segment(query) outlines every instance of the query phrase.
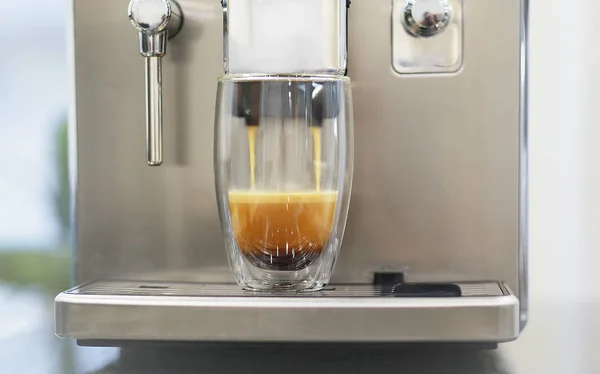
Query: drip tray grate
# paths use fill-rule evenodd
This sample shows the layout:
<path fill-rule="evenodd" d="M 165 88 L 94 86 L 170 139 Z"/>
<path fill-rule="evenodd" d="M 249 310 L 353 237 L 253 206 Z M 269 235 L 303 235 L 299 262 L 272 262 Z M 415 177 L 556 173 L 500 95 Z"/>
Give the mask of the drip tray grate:
<path fill-rule="evenodd" d="M 92 295 L 133 296 L 172 296 L 195 297 L 289 297 L 326 298 L 357 298 L 390 297 L 396 296 L 392 288 L 386 290 L 380 286 L 368 285 L 339 285 L 329 286 L 319 291 L 295 292 L 255 292 L 242 290 L 239 286 L 232 284 L 165 283 L 120 281 L 102 281 L 88 284 L 66 292 L 70 294 Z M 481 283 L 453 283 L 460 291 L 460 297 L 479 297 L 502 296 L 508 294 L 498 282 L 483 282 Z"/>

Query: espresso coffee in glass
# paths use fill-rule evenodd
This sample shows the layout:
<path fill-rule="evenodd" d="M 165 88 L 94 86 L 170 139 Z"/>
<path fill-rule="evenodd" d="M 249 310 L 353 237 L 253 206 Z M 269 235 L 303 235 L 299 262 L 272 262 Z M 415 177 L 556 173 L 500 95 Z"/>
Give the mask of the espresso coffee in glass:
<path fill-rule="evenodd" d="M 317 76 L 301 77 L 242 76 L 224 76 L 219 80 L 215 143 L 215 169 L 219 210 L 226 243 L 227 254 L 238 283 L 246 289 L 259 290 L 300 290 L 319 289 L 328 283 L 341 245 L 347 214 L 350 195 L 353 164 L 353 136 L 350 79 L 345 77 Z"/>

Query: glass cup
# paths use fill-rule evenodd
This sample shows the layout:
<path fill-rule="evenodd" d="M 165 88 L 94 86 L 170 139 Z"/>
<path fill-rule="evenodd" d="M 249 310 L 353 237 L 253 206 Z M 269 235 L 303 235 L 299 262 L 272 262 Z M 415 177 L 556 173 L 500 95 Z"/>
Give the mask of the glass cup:
<path fill-rule="evenodd" d="M 237 282 L 244 288 L 252 290 L 319 290 L 329 282 L 344 233 L 351 190 L 353 166 L 353 125 L 350 82 L 348 77 L 328 76 L 287 77 L 281 76 L 239 76 L 227 75 L 219 79 L 215 127 L 215 174 L 219 212 L 229 261 Z"/>

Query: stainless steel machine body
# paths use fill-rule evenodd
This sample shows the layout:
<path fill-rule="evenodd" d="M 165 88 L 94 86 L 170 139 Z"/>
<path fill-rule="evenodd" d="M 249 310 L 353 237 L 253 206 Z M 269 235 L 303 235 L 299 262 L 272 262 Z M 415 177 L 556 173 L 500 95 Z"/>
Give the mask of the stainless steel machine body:
<path fill-rule="evenodd" d="M 73 174 L 76 237 L 73 287 L 56 298 L 56 331 L 59 336 L 77 339 L 83 343 L 147 340 L 190 341 L 262 341 L 501 342 L 516 339 L 527 318 L 527 263 L 526 0 L 463 0 L 439 1 L 442 16 L 427 29 L 409 11 L 431 0 L 353 0 L 348 23 L 348 75 L 352 78 L 355 125 L 355 173 L 347 228 L 331 287 L 317 293 L 290 296 L 245 294 L 234 286 L 226 259 L 216 206 L 213 165 L 213 127 L 217 77 L 223 73 L 223 7 L 217 0 L 179 0 L 185 23 L 178 36 L 169 41 L 169 50 L 162 62 L 163 165 L 158 169 L 146 166 L 144 73 L 136 34 L 129 24 L 124 0 L 73 0 L 73 53 L 75 84 L 75 110 L 71 123 L 76 162 Z M 424 292 L 400 288 L 398 284 L 428 284 Z"/>

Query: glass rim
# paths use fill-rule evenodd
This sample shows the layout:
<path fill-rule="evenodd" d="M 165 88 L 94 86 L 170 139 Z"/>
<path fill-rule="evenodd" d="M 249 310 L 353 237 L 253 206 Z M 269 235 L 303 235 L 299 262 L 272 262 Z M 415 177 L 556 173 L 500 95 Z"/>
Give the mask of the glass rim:
<path fill-rule="evenodd" d="M 218 78 L 218 83 L 227 82 L 318 82 L 333 82 L 350 83 L 351 79 L 346 76 L 342 76 L 322 74 L 296 74 L 292 75 L 270 74 L 225 74 Z"/>

